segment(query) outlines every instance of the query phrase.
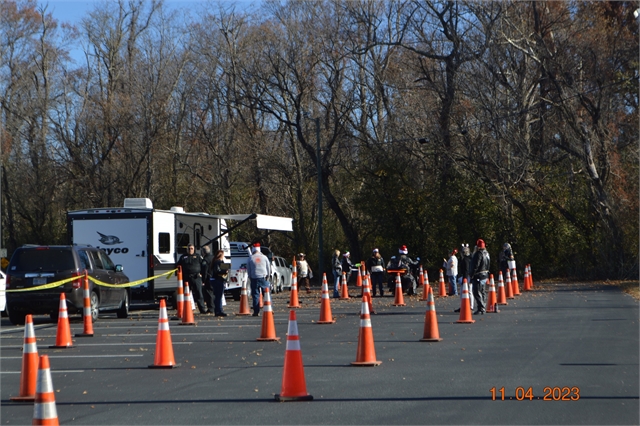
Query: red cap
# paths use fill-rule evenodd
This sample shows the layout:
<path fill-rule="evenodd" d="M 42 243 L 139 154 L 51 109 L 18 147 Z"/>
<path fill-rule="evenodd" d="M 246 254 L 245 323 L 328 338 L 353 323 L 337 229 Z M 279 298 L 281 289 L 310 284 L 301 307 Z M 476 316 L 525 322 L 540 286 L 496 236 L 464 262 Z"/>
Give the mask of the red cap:
<path fill-rule="evenodd" d="M 485 243 L 482 239 L 478 239 L 476 243 L 476 246 L 481 249 L 484 249 L 485 247 Z"/>

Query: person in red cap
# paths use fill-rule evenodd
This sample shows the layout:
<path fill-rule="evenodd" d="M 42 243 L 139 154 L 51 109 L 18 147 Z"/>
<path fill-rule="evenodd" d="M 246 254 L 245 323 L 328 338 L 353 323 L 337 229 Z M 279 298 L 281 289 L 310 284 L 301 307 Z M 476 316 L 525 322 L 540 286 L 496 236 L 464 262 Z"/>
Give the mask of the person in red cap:
<path fill-rule="evenodd" d="M 261 253 L 260 244 L 254 242 L 252 250 L 252 255 L 249 259 L 247 267 L 247 271 L 250 279 L 253 311 L 253 316 L 259 316 L 260 305 L 259 304 L 260 292 L 269 287 L 269 282 L 267 281 L 271 275 L 271 263 L 267 257 Z"/>
<path fill-rule="evenodd" d="M 486 282 L 489 276 L 490 258 L 488 251 L 486 249 L 484 240 L 478 239 L 476 243 L 477 249 L 472 258 L 471 277 L 473 284 L 473 293 L 476 304 L 476 310 L 475 315 L 486 313 L 486 297 L 485 288 Z"/>

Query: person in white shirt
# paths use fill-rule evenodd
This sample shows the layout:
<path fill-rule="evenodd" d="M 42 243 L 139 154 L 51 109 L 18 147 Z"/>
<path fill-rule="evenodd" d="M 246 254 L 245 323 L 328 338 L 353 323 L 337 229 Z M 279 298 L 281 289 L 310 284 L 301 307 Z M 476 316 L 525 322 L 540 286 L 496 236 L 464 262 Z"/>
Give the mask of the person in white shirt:
<path fill-rule="evenodd" d="M 304 284 L 307 293 L 311 293 L 310 286 L 310 280 L 312 271 L 306 260 L 306 257 L 304 253 L 299 253 L 297 257 L 298 257 L 297 264 L 297 271 L 299 278 L 300 288 Z"/>

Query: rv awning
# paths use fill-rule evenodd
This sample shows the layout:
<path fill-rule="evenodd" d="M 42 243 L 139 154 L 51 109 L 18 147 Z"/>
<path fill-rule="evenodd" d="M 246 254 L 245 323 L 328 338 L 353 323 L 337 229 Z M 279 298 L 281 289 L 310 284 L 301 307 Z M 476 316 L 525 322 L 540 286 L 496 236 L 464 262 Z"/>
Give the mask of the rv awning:
<path fill-rule="evenodd" d="M 256 220 L 256 227 L 260 229 L 282 231 L 293 231 L 292 226 L 292 218 L 274 216 L 258 214 L 252 213 L 254 214 L 243 214 L 221 215 L 209 215 L 216 218 L 228 220 L 243 221 L 254 219 Z"/>

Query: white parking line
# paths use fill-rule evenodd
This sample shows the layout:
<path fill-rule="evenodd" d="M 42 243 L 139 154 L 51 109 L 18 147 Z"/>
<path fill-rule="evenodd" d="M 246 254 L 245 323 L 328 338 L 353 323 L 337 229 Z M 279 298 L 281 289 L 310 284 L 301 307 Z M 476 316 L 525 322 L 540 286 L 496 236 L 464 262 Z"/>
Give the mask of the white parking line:
<path fill-rule="evenodd" d="M 49 358 L 62 358 L 66 359 L 73 358 L 99 358 L 120 357 L 141 357 L 145 355 L 139 354 L 141 355 L 133 354 L 135 355 L 130 354 L 118 355 L 76 355 L 70 354 L 62 356 L 52 355 L 48 355 Z M 22 357 L 0 357 L 0 360 L 13 359 L 22 359 Z"/>
<path fill-rule="evenodd" d="M 68 348 L 64 348 L 65 351 L 74 349 L 75 348 L 93 346 L 128 346 L 151 345 L 155 345 L 155 342 L 130 342 L 128 343 L 110 343 L 82 344 Z M 21 346 L 3 346 L 3 349 L 19 349 L 23 348 L 22 344 Z M 175 345 L 191 345 L 193 342 L 171 342 Z M 55 349 L 54 347 L 50 349 Z"/>
<path fill-rule="evenodd" d="M 99 335 L 102 337 L 134 337 L 145 336 L 156 337 L 156 334 L 147 333 L 149 334 L 105 334 Z M 202 335 L 226 335 L 230 333 L 223 332 L 219 333 L 213 332 L 211 333 L 171 333 L 171 336 L 181 336 Z"/>
<path fill-rule="evenodd" d="M 86 371 L 84 370 L 50 370 L 50 373 L 83 373 Z M 21 371 L 6 371 L 4 372 L 0 372 L 0 374 L 21 374 Z"/>

